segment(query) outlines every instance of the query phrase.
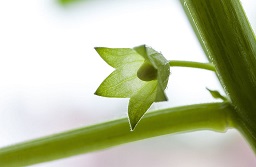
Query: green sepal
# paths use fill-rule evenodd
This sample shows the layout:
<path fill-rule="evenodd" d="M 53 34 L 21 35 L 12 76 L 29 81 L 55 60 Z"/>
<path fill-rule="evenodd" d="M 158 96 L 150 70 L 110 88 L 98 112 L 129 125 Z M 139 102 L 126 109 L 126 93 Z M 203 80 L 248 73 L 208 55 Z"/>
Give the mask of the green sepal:
<path fill-rule="evenodd" d="M 218 99 L 220 99 L 224 101 L 228 101 L 228 99 L 224 96 L 219 93 L 219 91 L 215 90 L 211 90 L 207 88 L 206 88 L 210 93 L 211 94 L 213 98 Z"/>
<path fill-rule="evenodd" d="M 97 52 L 101 57 L 104 61 L 114 68 L 117 68 L 124 65 L 125 64 L 129 64 L 138 61 L 144 61 L 143 57 L 140 56 L 135 50 L 128 48 L 113 48 L 99 47 L 95 47 L 95 49 Z"/>
<path fill-rule="evenodd" d="M 157 82 L 158 80 L 157 88 L 157 92 L 156 97 L 154 101 L 157 102 L 163 101 L 167 101 L 168 99 L 164 92 L 167 86 L 170 73 L 170 68 L 169 61 L 160 53 L 145 45 L 140 45 L 142 46 L 135 47 L 134 50 L 135 50 L 146 59 L 144 60 L 146 61 L 152 65 L 157 71 Z"/>
<path fill-rule="evenodd" d="M 131 130 L 133 130 L 147 110 L 151 106 L 153 102 L 168 101 L 164 91 L 166 89 L 170 72 L 169 62 L 163 57 L 161 53 L 157 52 L 151 48 L 144 45 L 142 45 L 132 49 L 128 48 L 116 48 L 96 47 L 95 49 L 102 58 L 111 66 L 115 69 L 101 84 L 94 94 L 106 97 L 130 98 L 128 109 L 128 113 Z"/>
<path fill-rule="evenodd" d="M 157 81 L 151 81 L 149 82 L 148 82 L 137 92 L 130 98 L 128 109 L 128 114 L 131 130 L 135 130 L 134 129 L 145 113 L 155 100 L 156 95 Z"/>

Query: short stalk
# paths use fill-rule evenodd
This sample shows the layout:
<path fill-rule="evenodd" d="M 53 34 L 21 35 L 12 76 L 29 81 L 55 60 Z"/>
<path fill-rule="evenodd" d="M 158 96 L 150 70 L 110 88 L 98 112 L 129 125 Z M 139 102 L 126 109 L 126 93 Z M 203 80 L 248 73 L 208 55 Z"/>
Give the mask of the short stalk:
<path fill-rule="evenodd" d="M 169 61 L 170 66 L 173 67 L 186 67 L 195 68 L 208 70 L 213 71 L 215 72 L 215 68 L 213 64 L 211 63 L 202 63 L 198 62 L 186 61 L 174 60 L 170 60 L 172 61 Z"/>

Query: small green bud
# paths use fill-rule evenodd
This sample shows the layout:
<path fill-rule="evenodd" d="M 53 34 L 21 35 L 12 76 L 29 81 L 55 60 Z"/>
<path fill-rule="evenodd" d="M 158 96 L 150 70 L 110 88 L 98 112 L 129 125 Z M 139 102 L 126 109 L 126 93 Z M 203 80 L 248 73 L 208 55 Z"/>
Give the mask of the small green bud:
<path fill-rule="evenodd" d="M 142 65 L 138 70 L 137 73 L 137 77 L 143 81 L 147 81 L 156 80 L 157 78 L 157 69 L 156 69 L 149 63 L 145 61 Z"/>

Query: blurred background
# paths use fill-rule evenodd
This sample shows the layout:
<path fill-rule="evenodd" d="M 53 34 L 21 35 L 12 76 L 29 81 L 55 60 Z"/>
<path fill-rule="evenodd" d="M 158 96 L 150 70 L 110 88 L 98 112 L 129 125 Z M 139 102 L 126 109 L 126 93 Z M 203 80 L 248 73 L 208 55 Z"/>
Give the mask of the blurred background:
<path fill-rule="evenodd" d="M 0 119 L 0 147 L 80 127 L 127 116 L 128 99 L 111 99 L 95 96 L 94 92 L 100 84 L 113 70 L 99 56 L 94 50 L 94 46 L 117 47 L 132 47 L 143 44 L 151 46 L 170 60 L 187 60 L 203 62 L 208 62 L 193 32 L 178 0 L 82 0 L 72 3 L 68 1 L 44 0 L 0 1 Z M 207 131 L 168 135 L 127 144 L 105 150 L 36 165 L 33 167 L 66 167 L 70 166 L 81 167 L 87 166 L 94 167 L 126 167 L 130 166 L 137 167 L 145 166 L 150 167 L 167 167 L 171 166 L 180 167 L 252 167 L 256 166 L 255 155 L 239 133 L 234 130 L 228 130 L 226 134 Z M 209 102 L 215 101 L 205 88 L 215 89 L 224 93 L 216 77 L 212 72 L 203 70 L 183 68 L 172 68 L 168 87 L 166 92 L 169 98 L 168 102 L 154 104 L 150 110 L 189 104 Z M 256 26 L 256 0 L 243 0 L 242 2 L 254 30 Z"/>

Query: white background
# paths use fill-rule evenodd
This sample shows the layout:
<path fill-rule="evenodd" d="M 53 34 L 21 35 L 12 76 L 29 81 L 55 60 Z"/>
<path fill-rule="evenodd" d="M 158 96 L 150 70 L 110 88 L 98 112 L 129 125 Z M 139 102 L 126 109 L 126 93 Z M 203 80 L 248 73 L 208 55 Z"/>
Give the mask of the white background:
<path fill-rule="evenodd" d="M 126 116 L 128 99 L 111 99 L 94 96 L 94 92 L 105 77 L 109 75 L 113 69 L 108 66 L 97 54 L 93 48 L 97 46 L 114 47 L 132 47 L 142 44 L 146 44 L 161 52 L 170 60 L 187 60 L 208 62 L 190 26 L 178 0 L 121 0 L 94 0 L 65 7 L 52 0 L 10 0 L 0 2 L 0 137 L 0 147 L 35 138 L 71 129 Z M 205 131 L 183 134 L 169 135 L 128 144 L 106 150 L 73 157 L 62 160 L 36 165 L 40 167 L 71 166 L 110 167 L 129 166 L 138 167 L 145 166 L 149 167 L 162 166 L 189 167 L 193 166 L 200 167 L 252 167 L 256 165 L 255 156 L 243 138 L 234 130 L 230 130 L 226 133 L 222 134 L 214 132 Z M 167 92 L 170 102 L 154 104 L 150 110 L 174 106 L 215 101 L 206 90 L 205 87 L 223 92 L 215 76 L 212 72 L 194 69 L 172 68 Z M 252 0 L 242 0 L 253 28 L 256 28 L 256 2 Z"/>

